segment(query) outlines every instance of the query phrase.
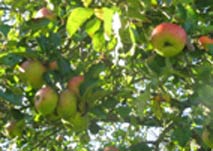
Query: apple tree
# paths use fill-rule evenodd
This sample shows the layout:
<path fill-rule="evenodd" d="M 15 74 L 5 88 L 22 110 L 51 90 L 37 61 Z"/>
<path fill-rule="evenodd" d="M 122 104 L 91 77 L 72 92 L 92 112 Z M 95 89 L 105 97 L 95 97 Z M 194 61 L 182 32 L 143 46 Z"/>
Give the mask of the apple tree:
<path fill-rule="evenodd" d="M 213 66 L 213 5 L 212 0 L 83 0 L 42 0 L 38 1 L 28 0 L 0 0 L 0 111 L 0 150 L 61 151 L 67 150 L 72 151 L 168 151 L 186 150 L 197 151 L 207 151 L 213 148 Z"/>

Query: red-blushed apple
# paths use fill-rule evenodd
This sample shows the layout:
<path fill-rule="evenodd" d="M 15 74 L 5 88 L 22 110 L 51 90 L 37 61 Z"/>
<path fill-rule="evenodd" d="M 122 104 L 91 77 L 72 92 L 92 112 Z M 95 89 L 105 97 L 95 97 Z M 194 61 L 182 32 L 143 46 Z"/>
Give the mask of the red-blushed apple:
<path fill-rule="evenodd" d="M 212 45 L 213 47 L 213 38 L 211 38 L 207 36 L 202 36 L 198 39 L 198 43 L 202 46 L 204 46 L 202 47 L 206 50 L 209 50 L 210 45 Z"/>
<path fill-rule="evenodd" d="M 45 18 L 51 20 L 53 20 L 55 17 L 54 13 L 52 11 L 45 7 L 41 7 L 43 8 L 39 9 L 35 16 L 35 19 Z"/>
<path fill-rule="evenodd" d="M 71 123 L 72 127 L 72 129 L 77 132 L 80 131 L 86 130 L 89 124 L 89 119 L 87 115 L 83 115 L 79 112 L 78 112 L 75 114 L 76 115 L 67 120 Z"/>
<path fill-rule="evenodd" d="M 75 115 L 77 111 L 77 99 L 74 93 L 73 93 L 67 89 L 63 91 L 60 94 L 59 101 L 57 107 L 57 112 L 59 116 L 65 119 L 71 118 L 70 117 Z"/>
<path fill-rule="evenodd" d="M 57 61 L 53 60 L 55 61 L 51 61 L 49 64 L 49 69 L 52 70 L 58 70 L 59 68 Z"/>
<path fill-rule="evenodd" d="M 25 81 L 30 84 L 33 88 L 39 88 L 44 84 L 43 75 L 46 71 L 46 69 L 44 65 L 40 62 L 37 60 L 26 60 L 28 61 L 24 61 L 21 65 L 19 69 L 20 73 L 20 78 L 24 81 Z"/>
<path fill-rule="evenodd" d="M 182 51 L 186 44 L 187 40 L 187 35 L 184 29 L 178 25 L 171 23 L 161 23 L 160 25 L 156 26 L 152 32 L 151 37 L 151 42 L 153 46 L 156 53 L 164 57 L 170 57 L 174 56 L 178 54 Z"/>
<path fill-rule="evenodd" d="M 23 128 L 24 130 L 24 125 L 25 125 L 23 120 L 18 121 L 14 120 L 9 121 L 7 124 L 6 124 L 4 128 L 5 128 L 5 132 L 6 136 L 10 137 L 12 138 L 18 136 L 16 137 L 20 137 L 22 136 Z"/>
<path fill-rule="evenodd" d="M 213 149 L 213 136 L 211 132 L 206 128 L 205 127 L 202 133 L 202 139 L 205 145 Z"/>
<path fill-rule="evenodd" d="M 59 98 L 57 92 L 52 88 L 48 86 L 45 86 L 40 89 L 39 89 L 35 95 L 34 100 L 34 104 L 37 111 L 39 113 L 42 115 L 47 115 L 51 114 L 55 111 L 58 101 Z"/>
<path fill-rule="evenodd" d="M 112 146 L 109 146 L 105 147 L 103 151 L 119 151 L 116 147 Z"/>
<path fill-rule="evenodd" d="M 76 76 L 70 79 L 68 83 L 68 89 L 72 92 L 77 95 L 79 95 L 79 88 L 81 84 L 82 84 L 84 80 L 84 76 L 83 76 L 79 75 L 81 76 Z"/>

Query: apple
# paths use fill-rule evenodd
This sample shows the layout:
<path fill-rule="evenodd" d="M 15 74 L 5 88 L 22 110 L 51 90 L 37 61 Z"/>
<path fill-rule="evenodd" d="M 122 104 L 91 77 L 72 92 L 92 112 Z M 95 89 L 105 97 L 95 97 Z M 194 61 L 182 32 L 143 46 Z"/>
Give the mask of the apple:
<path fill-rule="evenodd" d="M 63 136 L 61 135 L 57 135 L 55 139 L 56 139 L 57 142 L 62 142 L 63 140 Z"/>
<path fill-rule="evenodd" d="M 79 95 L 79 88 L 81 84 L 82 84 L 84 80 L 84 76 L 76 76 L 72 78 L 68 81 L 68 89 L 72 92 L 77 95 Z"/>
<path fill-rule="evenodd" d="M 22 136 L 22 134 L 24 126 L 24 121 L 22 120 L 19 121 L 13 120 L 11 121 L 10 121 L 6 124 L 4 128 L 5 128 L 5 132 L 6 136 L 8 136 L 12 138 L 17 136 L 20 137 Z"/>
<path fill-rule="evenodd" d="M 24 62 L 21 65 L 19 69 L 20 73 L 20 78 L 27 82 L 28 83 L 34 88 L 39 88 L 44 84 L 43 75 L 45 73 L 46 69 L 43 64 L 42 65 L 39 61 L 35 60 L 28 60 Z"/>
<path fill-rule="evenodd" d="M 211 148 L 213 148 L 213 136 L 211 132 L 206 128 L 205 127 L 202 133 L 202 139 L 205 145 Z"/>
<path fill-rule="evenodd" d="M 104 151 L 119 151 L 116 147 L 112 146 L 108 146 L 104 148 Z"/>
<path fill-rule="evenodd" d="M 43 87 L 36 92 L 34 99 L 34 104 L 37 111 L 39 113 L 42 115 L 46 115 L 51 114 L 55 111 L 58 101 L 58 95 L 56 91 L 52 88 L 48 86 L 45 86 Z"/>
<path fill-rule="evenodd" d="M 170 57 L 174 56 L 178 54 L 182 51 L 186 44 L 187 40 L 187 35 L 184 29 L 178 25 L 171 23 L 162 23 L 153 29 L 151 36 L 151 42 L 153 46 L 156 53 L 164 57 Z"/>
<path fill-rule="evenodd" d="M 211 38 L 207 36 L 202 36 L 198 39 L 198 43 L 202 46 L 203 46 L 205 50 L 209 50 L 210 45 L 212 45 L 213 47 L 213 38 Z"/>
<path fill-rule="evenodd" d="M 86 115 L 82 116 L 80 112 L 77 112 L 73 118 L 72 116 L 69 120 L 72 126 L 72 129 L 75 131 L 82 131 L 87 129 L 89 123 L 88 116 Z"/>
<path fill-rule="evenodd" d="M 49 69 L 52 70 L 58 70 L 59 68 L 57 61 L 53 60 L 55 61 L 51 61 L 49 64 Z"/>
<path fill-rule="evenodd" d="M 55 16 L 53 12 L 47 8 L 45 7 L 41 7 L 43 8 L 39 9 L 35 16 L 35 19 L 45 18 L 50 20 L 54 20 Z"/>
<path fill-rule="evenodd" d="M 70 117 L 75 115 L 77 111 L 77 99 L 74 93 L 73 93 L 67 89 L 62 92 L 61 93 L 59 99 L 59 101 L 57 107 L 57 111 L 58 115 L 65 119 L 69 118 Z"/>

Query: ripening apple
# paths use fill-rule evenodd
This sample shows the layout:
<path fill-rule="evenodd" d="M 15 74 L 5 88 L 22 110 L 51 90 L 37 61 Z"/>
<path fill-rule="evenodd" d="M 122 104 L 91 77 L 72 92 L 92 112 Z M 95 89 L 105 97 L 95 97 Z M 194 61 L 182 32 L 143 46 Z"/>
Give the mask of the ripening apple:
<path fill-rule="evenodd" d="M 58 70 L 59 68 L 57 61 L 53 60 L 55 61 L 51 61 L 49 64 L 49 69 L 52 70 Z"/>
<path fill-rule="evenodd" d="M 210 45 L 212 45 L 213 47 L 213 38 L 211 38 L 207 36 L 202 36 L 198 39 L 199 45 L 200 43 L 201 47 L 202 45 L 205 50 L 209 50 Z"/>
<path fill-rule="evenodd" d="M 73 93 L 67 89 L 67 90 L 62 91 L 60 95 L 59 100 L 57 107 L 57 112 L 59 116 L 65 119 L 69 118 L 70 117 L 75 115 L 77 111 L 77 99 L 74 93 Z"/>
<path fill-rule="evenodd" d="M 55 16 L 53 12 L 47 8 L 46 7 L 42 7 L 44 8 L 39 9 L 35 16 L 35 19 L 45 18 L 50 20 L 54 20 Z"/>
<path fill-rule="evenodd" d="M 71 78 L 68 83 L 68 89 L 72 92 L 77 95 L 79 95 L 79 88 L 81 84 L 82 84 L 84 80 L 84 76 L 76 76 L 72 78 Z"/>
<path fill-rule="evenodd" d="M 57 135 L 55 139 L 56 139 L 57 142 L 62 142 L 63 140 L 63 136 L 61 135 Z"/>
<path fill-rule="evenodd" d="M 184 29 L 178 25 L 171 23 L 162 23 L 153 29 L 151 36 L 151 42 L 157 54 L 158 54 L 164 57 L 170 57 L 174 56 L 178 54 L 182 51 L 186 44 L 187 40 L 187 35 Z"/>
<path fill-rule="evenodd" d="M 206 128 L 205 128 L 202 133 L 202 139 L 205 145 L 213 149 L 213 136 L 210 131 Z"/>
<path fill-rule="evenodd" d="M 56 91 L 52 88 L 48 86 L 45 86 L 40 89 L 39 89 L 35 95 L 34 100 L 34 104 L 37 111 L 39 113 L 42 115 L 47 115 L 51 114 L 55 111 L 58 101 L 58 95 Z"/>
<path fill-rule="evenodd" d="M 72 116 L 69 120 L 71 124 L 74 131 L 79 131 L 86 130 L 88 126 L 89 122 L 88 117 L 89 116 L 85 115 L 84 116 L 80 114 L 82 113 L 78 112 L 77 112 L 73 118 Z"/>
<path fill-rule="evenodd" d="M 39 88 L 44 84 L 43 75 L 45 73 L 46 69 L 43 64 L 36 60 L 28 60 L 24 62 L 23 62 L 20 67 L 19 69 L 20 71 L 20 78 L 28 83 L 34 88 Z"/>
<path fill-rule="evenodd" d="M 119 151 L 116 147 L 112 146 L 109 146 L 105 147 L 103 151 Z"/>
<path fill-rule="evenodd" d="M 5 128 L 6 137 L 7 136 L 12 138 L 17 136 L 20 137 L 22 136 L 22 134 L 24 126 L 24 121 L 22 120 L 19 121 L 14 120 L 10 121 L 6 124 L 4 128 Z"/>

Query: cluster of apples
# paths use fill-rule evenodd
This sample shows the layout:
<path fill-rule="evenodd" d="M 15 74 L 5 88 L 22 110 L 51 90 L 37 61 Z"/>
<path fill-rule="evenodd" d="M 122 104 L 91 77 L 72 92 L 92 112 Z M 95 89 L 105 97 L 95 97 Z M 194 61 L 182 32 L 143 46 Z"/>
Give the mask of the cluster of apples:
<path fill-rule="evenodd" d="M 155 49 L 156 53 L 164 57 L 171 57 L 175 56 L 181 52 L 187 43 L 187 35 L 184 29 L 180 26 L 176 24 L 170 23 L 162 23 L 157 26 L 154 29 L 151 34 L 151 42 L 152 44 Z M 206 50 L 209 50 L 211 44 L 212 46 L 213 44 L 213 38 L 206 36 L 202 36 L 198 39 L 198 43 Z"/>
<path fill-rule="evenodd" d="M 85 114 L 84 116 L 85 111 L 82 107 L 82 100 L 79 100 L 79 88 L 80 84 L 84 81 L 84 77 L 82 76 L 78 76 L 71 78 L 68 83 L 68 87 L 64 90 L 63 90 L 59 93 L 57 93 L 54 89 L 49 86 L 45 86 L 38 90 L 36 94 L 35 95 L 34 101 L 35 107 L 37 112 L 42 115 L 48 117 L 52 119 L 56 119 L 59 118 L 63 119 L 63 123 L 70 125 L 74 130 L 82 130 L 86 128 L 88 124 L 88 118 Z"/>
<path fill-rule="evenodd" d="M 49 70 L 57 70 L 58 68 L 56 61 L 51 62 L 48 67 L 44 66 L 40 61 L 31 59 L 25 61 L 18 67 L 20 72 L 20 76 L 24 82 L 30 85 L 35 89 L 38 89 L 34 97 L 34 105 L 36 112 L 40 115 L 45 117 L 50 120 L 57 120 L 61 119 L 64 124 L 65 124 L 74 130 L 77 131 L 85 130 L 88 125 L 88 117 L 85 113 L 85 109 L 86 103 L 80 99 L 80 94 L 79 89 L 80 85 L 84 82 L 84 76 L 80 76 L 82 75 L 72 77 L 67 83 L 67 88 L 58 92 L 51 87 L 45 84 L 43 77 L 44 73 Z M 18 136 L 20 137 L 22 133 L 24 125 L 24 121 L 22 120 L 19 121 L 13 120 L 8 122 L 5 126 L 5 132 L 6 136 L 13 137 Z"/>
<path fill-rule="evenodd" d="M 21 73 L 21 77 L 24 77 L 23 81 L 24 80 L 34 88 L 38 89 L 38 90 L 35 95 L 34 100 L 35 109 L 40 115 L 48 117 L 53 119 L 53 117 L 57 118 L 58 117 L 66 120 L 71 121 L 75 128 L 76 127 L 80 127 L 80 126 L 82 122 L 85 126 L 86 120 L 87 120 L 85 116 L 81 116 L 84 111 L 83 110 L 79 105 L 83 106 L 82 105 L 82 101 L 79 100 L 80 93 L 79 90 L 80 85 L 84 80 L 84 76 L 77 76 L 73 77 L 69 80 L 67 84 L 67 88 L 59 93 L 54 89 L 50 86 L 46 85 L 43 79 L 43 74 L 48 70 L 42 63 L 37 60 L 27 60 L 22 63 L 19 69 L 20 69 Z M 51 70 L 56 69 L 58 68 L 57 63 L 58 62 L 54 61 L 49 64 L 50 71 Z"/>

